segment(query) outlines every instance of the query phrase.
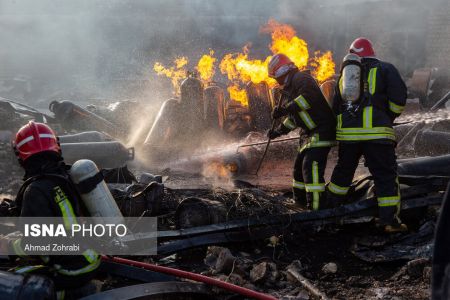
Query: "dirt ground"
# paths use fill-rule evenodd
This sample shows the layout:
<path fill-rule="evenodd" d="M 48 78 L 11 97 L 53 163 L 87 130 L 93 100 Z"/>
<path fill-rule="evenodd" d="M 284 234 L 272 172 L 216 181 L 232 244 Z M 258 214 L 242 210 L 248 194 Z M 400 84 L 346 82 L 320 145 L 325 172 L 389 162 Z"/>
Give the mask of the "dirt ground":
<path fill-rule="evenodd" d="M 314 299 L 295 279 L 285 271 L 290 267 L 294 268 L 330 298 L 337 299 L 429 299 L 430 265 L 429 261 L 419 262 L 419 266 L 412 272 L 408 266 L 408 261 L 401 261 L 375 264 L 365 262 L 354 256 L 351 252 L 355 239 L 374 233 L 371 224 L 352 224 L 343 226 L 328 226 L 320 228 L 301 226 L 270 239 L 245 243 L 222 245 L 227 248 L 202 247 L 201 249 L 184 251 L 164 259 L 160 263 L 217 277 L 223 280 L 269 293 L 281 299 Z M 13 198 L 21 184 L 22 171 L 13 160 L 7 144 L 0 147 L 0 192 L 3 198 Z M 232 183 L 203 178 L 199 175 L 188 175 L 166 169 L 168 179 L 165 187 L 179 189 L 187 188 L 218 189 L 231 193 L 239 191 Z M 289 191 L 290 173 L 289 164 L 275 164 L 281 171 L 274 181 L 274 165 L 265 166 L 259 178 L 249 176 L 240 178 L 257 185 L 263 185 L 269 181 L 278 183 L 264 188 L 284 192 Z M 232 257 L 232 265 L 217 269 L 214 256 L 222 250 Z M 262 270 L 264 274 L 257 274 Z"/>

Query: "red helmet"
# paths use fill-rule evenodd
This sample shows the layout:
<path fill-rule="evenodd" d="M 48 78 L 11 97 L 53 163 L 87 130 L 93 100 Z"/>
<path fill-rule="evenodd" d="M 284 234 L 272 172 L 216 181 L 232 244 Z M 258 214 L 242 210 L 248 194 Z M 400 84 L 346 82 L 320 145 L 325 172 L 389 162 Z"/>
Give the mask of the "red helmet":
<path fill-rule="evenodd" d="M 268 73 L 269 77 L 277 79 L 285 75 L 291 70 L 297 67 L 295 65 L 286 55 L 282 54 L 275 54 L 271 59 L 268 65 Z"/>
<path fill-rule="evenodd" d="M 61 150 L 58 140 L 53 130 L 45 124 L 41 123 L 36 123 L 31 121 L 19 129 L 13 142 L 13 146 L 16 154 L 21 162 L 23 162 L 33 155 L 42 152 L 47 151 L 51 151 L 60 154 Z"/>
<path fill-rule="evenodd" d="M 355 39 L 351 45 L 350 44 L 349 52 L 357 55 L 361 57 L 375 57 L 375 53 L 371 42 L 369 39 L 362 37 L 358 37 L 360 38 Z"/>

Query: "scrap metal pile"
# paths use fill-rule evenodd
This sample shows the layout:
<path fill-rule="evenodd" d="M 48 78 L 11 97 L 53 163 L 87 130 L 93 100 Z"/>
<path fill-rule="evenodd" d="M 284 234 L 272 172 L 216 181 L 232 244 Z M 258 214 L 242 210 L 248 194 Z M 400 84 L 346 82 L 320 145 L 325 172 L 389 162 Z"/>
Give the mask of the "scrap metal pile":
<path fill-rule="evenodd" d="M 131 101 L 111 102 L 110 108 L 90 105 L 84 108 L 68 100 L 52 101 L 49 106 L 51 115 L 6 99 L 0 99 L 0 191 L 4 199 L 0 207 L 0 214 L 7 217 L 13 204 L 14 196 L 21 184 L 21 170 L 16 163 L 9 143 L 15 131 L 29 120 L 44 121 L 57 130 L 64 159 L 69 165 L 83 158 L 92 160 L 98 165 L 123 216 L 136 217 L 158 217 L 158 247 L 156 256 L 136 256 L 134 262 L 123 258 L 106 257 L 95 282 L 97 293 L 84 299 L 128 299 L 170 297 L 177 299 L 230 299 L 234 294 L 261 299 L 315 299 L 363 297 L 423 299 L 429 297 L 430 261 L 433 249 L 433 235 L 437 214 L 450 179 L 450 118 L 446 107 L 450 94 L 445 94 L 431 104 L 428 98 L 422 108 L 431 107 L 428 112 L 417 110 L 404 114 L 395 128 L 398 139 L 400 192 L 402 196 L 401 217 L 411 230 L 407 233 L 384 237 L 373 226 L 378 211 L 372 179 L 360 164 L 359 172 L 362 176 L 355 180 L 346 203 L 340 207 L 316 211 L 304 211 L 295 204 L 290 193 L 291 168 L 299 143 L 296 136 L 273 141 L 260 173 L 257 173 L 267 143 L 263 134 L 271 125 L 271 113 L 280 91 L 263 81 L 248 80 L 240 93 L 245 96 L 245 104 L 237 100 L 232 88 L 189 75 L 181 83 L 179 96 L 164 102 L 156 115 L 136 128 L 135 120 L 147 109 L 142 103 Z M 29 294 L 21 276 L 9 278 L 18 293 Z M 38 282 L 35 289 L 44 295 L 53 293 L 47 282 Z M 333 97 L 329 89 L 334 81 L 326 81 L 321 87 L 328 100 Z M 154 239 L 154 232 L 139 235 L 139 240 Z M 332 152 L 327 174 L 332 170 L 336 153 Z M 1 265 L 4 271 L 14 266 L 6 259 Z M 122 241 L 131 245 L 135 240 L 131 238 Z M 403 289 L 394 289 L 401 284 Z"/>
<path fill-rule="evenodd" d="M 435 217 L 450 177 L 449 168 L 450 156 L 443 147 L 449 143 L 443 137 L 448 134 L 448 112 L 444 110 L 406 115 L 404 120 L 414 120 L 414 124 L 399 125 L 396 131 L 402 140 L 413 134 L 415 140 L 427 138 L 432 146 L 423 151 L 425 143 L 407 142 L 407 150 L 400 152 L 399 168 L 402 199 L 402 219 L 410 225 L 412 232 L 387 239 L 377 234 L 371 225 L 377 213 L 372 180 L 367 176 L 355 181 L 347 204 L 338 208 L 318 211 L 301 211 L 291 200 L 286 184 L 281 182 L 278 188 L 263 185 L 253 174 L 256 163 L 261 155 L 261 134 L 256 133 L 241 142 L 255 144 L 245 148 L 236 147 L 240 143 L 232 142 L 229 147 L 207 153 L 203 150 L 183 160 L 178 147 L 175 164 L 172 155 L 164 156 L 169 163 L 153 167 L 132 160 L 134 152 L 113 138 L 120 139 L 122 127 L 68 101 L 55 102 L 51 105 L 54 116 L 49 116 L 7 100 L 2 100 L 11 123 L 3 124 L 2 170 L 11 169 L 11 176 L 4 176 L 2 182 L 3 197 L 12 200 L 20 184 L 21 170 L 16 166 L 7 140 L 15 129 L 27 119 L 46 120 L 61 131 L 74 133 L 59 136 L 63 155 L 69 163 L 87 157 L 102 167 L 105 179 L 121 211 L 124 216 L 158 216 L 158 255 L 153 257 L 137 257 L 139 261 L 151 261 L 151 267 L 134 262 L 106 259 L 97 280 L 97 290 L 103 290 L 85 299 L 93 299 L 153 297 L 164 295 L 176 298 L 191 297 L 212 299 L 229 297 L 226 290 L 248 295 L 249 290 L 257 290 L 267 295 L 257 294 L 251 296 L 262 299 L 297 297 L 301 299 L 333 297 L 344 298 L 363 294 L 368 297 L 376 295 L 427 298 Z M 273 144 L 266 163 L 287 166 L 292 163 L 287 153 L 295 153 L 297 140 L 287 140 Z M 189 278 L 192 274 L 179 274 L 172 270 L 158 269 L 159 265 L 198 272 L 235 285 L 212 289 L 221 283 L 209 282 L 203 285 L 178 279 Z M 271 100 L 268 88 L 259 85 L 267 102 Z M 416 294 L 411 285 L 424 286 L 423 293 Z M 148 155 L 149 141 L 138 150 Z M 155 126 L 161 121 L 157 118 L 147 137 L 154 135 Z M 285 177 L 272 174 L 272 180 L 286 181 Z M 406 287 L 400 292 L 392 288 L 397 284 L 402 284 Z M 394 266 L 378 265 L 384 262 L 399 262 Z M 368 271 L 367 275 L 356 274 L 355 269 Z M 12 264 L 3 262 L 3 270 L 8 269 Z M 435 157 L 414 157 L 427 153 Z M 237 290 L 236 285 L 249 289 Z M 83 129 L 71 124 L 83 124 Z M 160 171 L 162 175 L 146 173 Z M 321 249 L 312 254 L 311 249 Z M 416 122 L 420 114 L 422 122 Z M 439 138 L 428 136 L 438 134 Z M 8 200 L 2 206 L 7 208 Z M 127 162 L 133 173 L 126 167 Z"/>

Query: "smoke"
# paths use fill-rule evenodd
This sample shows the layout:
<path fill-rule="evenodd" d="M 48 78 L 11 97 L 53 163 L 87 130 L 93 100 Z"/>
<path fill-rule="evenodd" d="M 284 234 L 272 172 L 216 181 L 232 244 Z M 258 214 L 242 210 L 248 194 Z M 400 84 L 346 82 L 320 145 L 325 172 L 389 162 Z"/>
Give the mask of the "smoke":
<path fill-rule="evenodd" d="M 270 53 L 268 47 L 270 36 L 259 33 L 259 28 L 271 18 L 294 25 L 300 37 L 308 41 L 311 51 L 332 49 L 336 61 L 340 62 L 352 39 L 361 35 L 369 37 L 374 43 L 380 57 L 396 64 L 403 73 L 410 73 L 414 68 L 426 65 L 426 18 L 434 6 L 428 2 L 413 0 L 351 0 L 343 1 L 281 0 L 229 0 L 151 0 L 58 0 L 2 0 L 0 7 L 0 96 L 14 98 L 36 105 L 47 105 L 46 100 L 53 97 L 64 97 L 79 101 L 95 98 L 140 98 L 149 103 L 157 105 L 172 95 L 171 81 L 156 75 L 152 68 L 155 61 L 169 64 L 177 56 L 184 55 L 192 59 L 192 65 L 210 48 L 214 49 L 219 60 L 227 52 L 237 51 L 248 42 L 252 42 L 251 55 L 255 58 L 262 58 Z M 27 84 L 14 88 L 18 78 Z M 15 83 L 4 83 L 5 79 L 16 79 Z"/>
<path fill-rule="evenodd" d="M 285 0 L 280 7 L 280 13 L 286 22 L 292 22 L 299 30 L 312 47 L 320 47 L 332 50 L 338 66 L 345 55 L 351 42 L 357 37 L 362 36 L 369 38 L 373 43 L 377 55 L 380 59 L 393 63 L 400 71 L 404 77 L 410 76 L 414 69 L 428 66 L 430 53 L 429 49 L 431 45 L 426 43 L 430 40 L 430 20 L 437 11 L 442 8 L 443 0 L 424 1 L 414 0 L 377 0 L 305 1 L 304 5 L 298 5 L 295 0 Z"/>

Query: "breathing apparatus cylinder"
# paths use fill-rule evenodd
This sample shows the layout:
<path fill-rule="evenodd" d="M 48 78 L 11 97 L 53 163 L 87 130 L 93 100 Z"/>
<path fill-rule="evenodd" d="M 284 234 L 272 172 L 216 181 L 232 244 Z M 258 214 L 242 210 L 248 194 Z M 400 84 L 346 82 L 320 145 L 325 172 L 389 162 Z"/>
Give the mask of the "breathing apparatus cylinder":
<path fill-rule="evenodd" d="M 80 195 L 82 200 L 90 214 L 91 217 L 98 218 L 98 223 L 103 222 L 103 218 L 114 218 L 113 222 L 108 219 L 106 223 L 120 223 L 124 224 L 123 216 L 118 207 L 99 170 L 93 161 L 85 159 L 82 159 L 75 162 L 72 166 L 69 173 L 71 178 L 75 185 Z"/>
<path fill-rule="evenodd" d="M 342 98 L 347 104 L 347 106 L 351 107 L 360 100 L 362 89 L 361 72 L 362 74 L 361 62 L 361 58 L 354 54 L 350 53 L 345 56 L 343 60 L 342 71 L 341 70 L 342 75 L 340 85 L 340 90 Z"/>

